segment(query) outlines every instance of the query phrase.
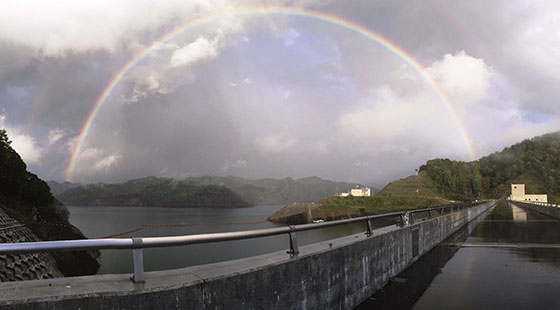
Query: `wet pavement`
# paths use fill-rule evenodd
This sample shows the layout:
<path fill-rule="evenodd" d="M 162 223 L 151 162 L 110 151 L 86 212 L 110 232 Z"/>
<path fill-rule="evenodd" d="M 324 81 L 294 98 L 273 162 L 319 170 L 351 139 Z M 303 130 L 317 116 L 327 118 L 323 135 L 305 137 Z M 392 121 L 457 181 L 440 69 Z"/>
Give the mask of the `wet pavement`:
<path fill-rule="evenodd" d="M 538 213 L 500 201 L 475 228 L 471 225 L 472 232 L 466 227 L 427 254 L 357 308 L 362 309 L 560 309 L 560 221 Z"/>

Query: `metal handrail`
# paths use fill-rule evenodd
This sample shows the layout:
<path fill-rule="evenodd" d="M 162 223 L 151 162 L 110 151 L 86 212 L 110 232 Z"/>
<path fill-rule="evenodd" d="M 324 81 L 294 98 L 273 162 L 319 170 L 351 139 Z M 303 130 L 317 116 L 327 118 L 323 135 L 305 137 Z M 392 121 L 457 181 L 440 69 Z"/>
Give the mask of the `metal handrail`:
<path fill-rule="evenodd" d="M 437 211 L 442 216 L 448 209 L 451 211 L 478 205 L 487 201 L 482 201 L 474 203 L 419 209 L 368 216 L 318 223 L 313 223 L 263 229 L 217 233 L 197 234 L 191 235 L 156 237 L 144 237 L 76 240 L 50 241 L 11 243 L 0 244 L 0 255 L 44 252 L 109 249 L 133 249 L 133 256 L 134 274 L 131 279 L 135 282 L 144 282 L 143 248 L 166 247 L 249 239 L 285 234 L 289 234 L 290 240 L 290 249 L 288 253 L 292 256 L 297 256 L 299 252 L 297 244 L 296 232 L 312 230 L 352 223 L 366 222 L 366 236 L 372 236 L 371 220 L 395 217 L 400 217 L 401 226 L 409 225 L 414 223 L 414 214 L 427 212 L 431 219 L 433 211 Z"/>
<path fill-rule="evenodd" d="M 515 202 L 523 204 L 530 204 L 542 206 L 557 208 L 559 208 L 560 206 L 559 204 L 545 202 L 529 201 L 522 201 L 512 200 L 508 199 L 508 201 L 513 202 Z"/>

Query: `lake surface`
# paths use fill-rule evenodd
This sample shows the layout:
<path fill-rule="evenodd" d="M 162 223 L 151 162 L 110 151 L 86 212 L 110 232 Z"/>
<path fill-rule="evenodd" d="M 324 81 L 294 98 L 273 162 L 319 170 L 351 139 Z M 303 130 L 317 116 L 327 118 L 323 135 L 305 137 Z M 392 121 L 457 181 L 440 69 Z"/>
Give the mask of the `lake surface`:
<path fill-rule="evenodd" d="M 90 206 L 86 207 L 68 206 L 70 213 L 70 222 L 81 230 L 89 238 L 99 238 L 134 230 L 145 224 L 195 224 L 199 226 L 147 227 L 141 230 L 118 237 L 120 238 L 183 235 L 218 232 L 237 231 L 277 227 L 283 225 L 271 223 L 263 223 L 269 215 L 282 208 L 281 204 L 270 206 L 257 206 L 253 208 L 223 209 L 191 208 L 114 207 L 104 207 Z M 289 249 L 288 234 L 276 236 L 246 240 L 231 241 L 209 244 L 201 244 L 177 247 L 144 249 L 144 262 L 146 271 L 171 269 L 229 260 Z M 365 225 L 358 223 L 297 233 L 299 246 L 336 238 L 365 230 Z M 99 259 L 101 266 L 99 274 L 132 273 L 132 250 L 103 250 Z M 234 224 L 222 225 L 222 223 L 239 223 L 242 222 L 262 222 L 257 224 Z"/>

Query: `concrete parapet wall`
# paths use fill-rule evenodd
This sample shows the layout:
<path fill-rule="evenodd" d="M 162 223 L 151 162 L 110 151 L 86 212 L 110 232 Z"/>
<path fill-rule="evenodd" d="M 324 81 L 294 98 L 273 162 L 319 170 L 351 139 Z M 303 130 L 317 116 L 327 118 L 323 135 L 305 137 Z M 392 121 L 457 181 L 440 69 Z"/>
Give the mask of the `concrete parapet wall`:
<path fill-rule="evenodd" d="M 530 209 L 535 211 L 552 217 L 558 219 L 560 219 L 560 207 L 557 207 L 549 205 L 540 205 L 528 203 L 519 202 L 515 201 L 510 201 L 510 203 L 511 203 L 518 206 Z"/>
<path fill-rule="evenodd" d="M 403 228 L 392 226 L 375 230 L 372 236 L 368 237 L 363 233 L 300 247 L 299 257 L 290 258 L 284 251 L 225 262 L 173 270 L 146 273 L 146 283 L 134 284 L 129 279 L 129 275 L 106 275 L 0 284 L 0 308 L 5 309 L 211 309 L 351 309 L 371 295 L 391 278 L 397 275 L 421 256 L 460 228 L 492 207 L 494 203 L 490 202 L 466 210 L 462 210 L 420 222 Z"/>

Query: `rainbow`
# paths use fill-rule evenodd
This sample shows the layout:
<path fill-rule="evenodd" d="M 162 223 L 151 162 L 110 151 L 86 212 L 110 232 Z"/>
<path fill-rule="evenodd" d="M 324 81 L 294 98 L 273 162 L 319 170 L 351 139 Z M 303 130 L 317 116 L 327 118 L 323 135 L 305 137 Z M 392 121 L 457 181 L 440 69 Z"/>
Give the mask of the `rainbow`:
<path fill-rule="evenodd" d="M 248 8 L 236 9 L 205 16 L 191 21 L 175 28 L 162 36 L 144 49 L 136 53 L 131 60 L 121 67 L 105 88 L 95 103 L 82 127 L 65 172 L 65 179 L 69 181 L 86 137 L 96 116 L 115 88 L 127 73 L 152 52 L 156 50 L 164 43 L 193 28 L 219 20 L 220 18 L 251 15 L 283 15 L 309 18 L 341 27 L 364 37 L 380 45 L 403 60 L 428 82 L 454 120 L 469 154 L 474 161 L 475 155 L 465 130 L 448 99 L 438 85 L 426 72 L 422 65 L 404 50 L 382 36 L 354 22 L 336 16 L 321 12 L 303 9 L 287 7 L 260 7 L 258 8 Z"/>

